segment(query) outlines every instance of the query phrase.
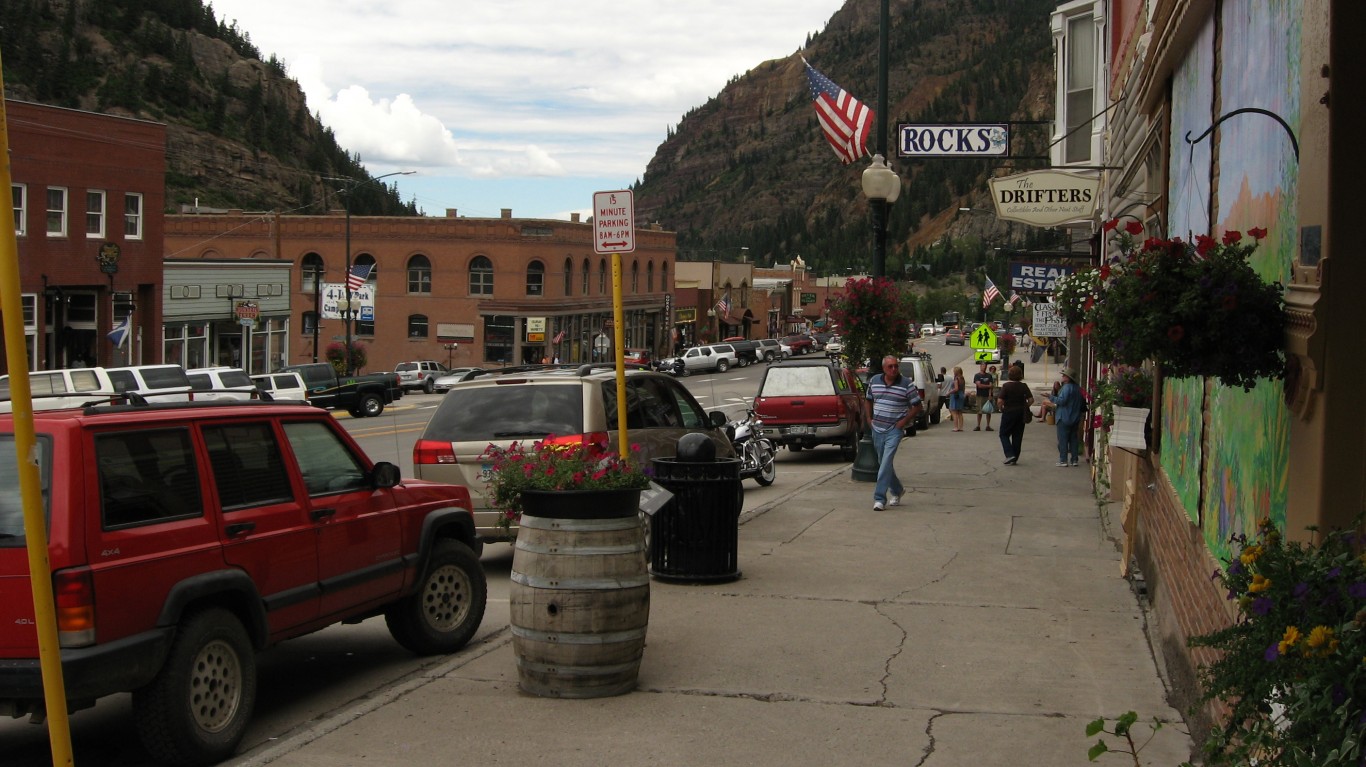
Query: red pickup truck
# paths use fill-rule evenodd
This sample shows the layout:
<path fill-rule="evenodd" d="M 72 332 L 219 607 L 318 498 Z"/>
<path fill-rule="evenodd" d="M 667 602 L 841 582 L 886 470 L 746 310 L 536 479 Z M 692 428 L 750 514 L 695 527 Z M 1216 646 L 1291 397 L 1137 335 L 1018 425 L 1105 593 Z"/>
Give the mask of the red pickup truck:
<path fill-rule="evenodd" d="M 845 460 L 854 460 L 860 438 L 868 430 L 863 402 L 864 387 L 852 370 L 840 364 L 819 358 L 778 362 L 766 370 L 754 402 L 755 414 L 764 422 L 765 434 L 777 445 L 785 445 L 794 452 L 824 444 L 839 445 Z"/>
<path fill-rule="evenodd" d="M 789 347 L 791 351 L 791 356 L 796 356 L 809 354 L 815 351 L 815 347 L 814 340 L 810 336 L 803 334 L 795 334 L 784 337 L 780 343 Z"/>

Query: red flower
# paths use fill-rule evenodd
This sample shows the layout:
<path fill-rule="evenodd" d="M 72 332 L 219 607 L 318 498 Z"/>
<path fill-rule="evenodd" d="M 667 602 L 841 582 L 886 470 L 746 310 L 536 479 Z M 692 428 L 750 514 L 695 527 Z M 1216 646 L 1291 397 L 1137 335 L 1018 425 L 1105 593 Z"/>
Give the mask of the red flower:
<path fill-rule="evenodd" d="M 1206 235 L 1196 235 L 1196 251 L 1200 256 L 1205 256 L 1216 247 L 1216 241 L 1212 238 Z"/>
<path fill-rule="evenodd" d="M 1111 271 L 1110 266 L 1107 264 L 1101 267 L 1099 271 L 1099 276 L 1101 280 L 1108 279 Z"/>
<path fill-rule="evenodd" d="M 1104 223 L 1102 230 L 1104 232 L 1108 232 L 1113 230 L 1117 228 L 1119 222 L 1117 218 L 1116 219 L 1112 219 Z"/>
<path fill-rule="evenodd" d="M 1265 238 L 1267 234 L 1267 228 L 1254 228 L 1249 229 L 1248 234 L 1256 240 L 1259 240 Z"/>
<path fill-rule="evenodd" d="M 1079 335 L 1084 336 L 1089 335 L 1093 331 L 1094 327 L 1094 323 L 1089 322 L 1079 327 Z"/>
<path fill-rule="evenodd" d="M 1238 244 L 1242 238 L 1242 233 L 1236 230 L 1227 230 L 1223 236 L 1223 244 L 1227 246 L 1233 246 Z"/>
<path fill-rule="evenodd" d="M 1179 325 L 1170 326 L 1167 332 L 1168 339 L 1174 342 L 1179 342 L 1184 336 L 1185 332 L 1183 326 Z"/>
<path fill-rule="evenodd" d="M 1144 231 L 1144 225 L 1138 221 L 1130 221 L 1126 226 L 1126 232 L 1131 235 L 1136 236 L 1142 234 Z"/>
<path fill-rule="evenodd" d="M 1142 245 L 1143 250 L 1164 250 L 1167 246 L 1167 241 L 1154 237 L 1146 239 Z"/>

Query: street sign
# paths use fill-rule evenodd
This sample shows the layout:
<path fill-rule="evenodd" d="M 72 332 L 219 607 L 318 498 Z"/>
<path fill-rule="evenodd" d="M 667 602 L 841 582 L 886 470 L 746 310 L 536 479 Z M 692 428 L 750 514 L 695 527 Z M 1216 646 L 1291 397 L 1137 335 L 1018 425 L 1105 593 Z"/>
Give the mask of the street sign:
<path fill-rule="evenodd" d="M 1050 303 L 1037 302 L 1033 305 L 1034 311 L 1032 330 L 1033 335 L 1040 337 L 1062 338 L 1067 336 L 1067 329 L 1065 320 L 1062 316 L 1057 305 Z"/>
<path fill-rule="evenodd" d="M 600 254 L 633 252 L 636 248 L 635 235 L 633 192 L 629 190 L 594 192 L 593 203 L 594 247 L 596 253 Z"/>
<path fill-rule="evenodd" d="M 991 363 L 996 362 L 992 350 L 984 349 L 978 349 L 973 351 L 975 363 Z"/>
<path fill-rule="evenodd" d="M 998 345 L 996 336 L 989 325 L 983 324 L 973 331 L 970 340 L 970 347 L 976 350 L 983 350 L 996 349 Z M 979 356 L 976 360 L 981 361 Z"/>
<path fill-rule="evenodd" d="M 1007 124 L 968 124 L 930 125 L 898 124 L 898 156 L 923 158 L 930 157 L 1006 157 L 1009 150 L 1009 130 Z"/>

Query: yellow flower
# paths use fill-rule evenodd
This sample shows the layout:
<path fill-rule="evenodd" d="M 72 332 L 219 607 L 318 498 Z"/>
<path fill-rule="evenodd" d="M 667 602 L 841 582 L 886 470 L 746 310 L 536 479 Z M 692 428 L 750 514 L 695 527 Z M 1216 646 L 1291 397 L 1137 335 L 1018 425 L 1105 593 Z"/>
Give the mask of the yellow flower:
<path fill-rule="evenodd" d="M 1271 587 L 1272 581 L 1259 574 L 1254 574 L 1252 581 L 1248 587 L 1248 591 L 1252 593 L 1259 593 Z"/>
<path fill-rule="evenodd" d="M 1306 643 L 1309 648 L 1319 649 L 1320 656 L 1327 656 L 1335 652 L 1340 641 L 1334 637 L 1334 629 L 1320 625 L 1312 629 Z"/>
<path fill-rule="evenodd" d="M 1250 566 L 1258 559 L 1262 552 L 1262 547 L 1257 545 L 1252 545 L 1244 548 L 1240 556 L 1241 563 L 1245 566 Z"/>
<path fill-rule="evenodd" d="M 1294 626 L 1288 626 L 1284 633 L 1283 638 L 1278 645 L 1279 654 L 1284 655 L 1288 654 L 1290 648 L 1297 643 L 1301 636 L 1299 630 Z"/>

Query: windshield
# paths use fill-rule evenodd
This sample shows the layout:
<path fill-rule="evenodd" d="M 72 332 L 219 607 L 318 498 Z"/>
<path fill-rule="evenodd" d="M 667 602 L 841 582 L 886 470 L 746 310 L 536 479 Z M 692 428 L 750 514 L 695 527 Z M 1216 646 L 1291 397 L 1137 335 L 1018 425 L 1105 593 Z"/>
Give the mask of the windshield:
<path fill-rule="evenodd" d="M 19 491 L 18 462 L 15 455 L 15 443 L 13 434 L 0 435 L 0 486 L 7 489 L 0 494 L 0 548 L 24 546 L 26 540 L 21 495 Z M 45 517 L 50 504 L 50 470 L 51 440 L 40 434 L 37 439 L 37 446 L 42 502 Z"/>

